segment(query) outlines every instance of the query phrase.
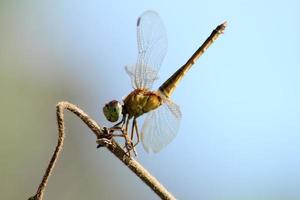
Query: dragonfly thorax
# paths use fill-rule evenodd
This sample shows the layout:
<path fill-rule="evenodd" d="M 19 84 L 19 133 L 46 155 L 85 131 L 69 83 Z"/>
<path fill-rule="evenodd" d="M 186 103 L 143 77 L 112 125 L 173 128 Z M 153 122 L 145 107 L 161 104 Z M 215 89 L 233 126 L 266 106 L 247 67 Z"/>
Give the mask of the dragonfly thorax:
<path fill-rule="evenodd" d="M 128 114 L 130 118 L 133 117 L 137 118 L 145 113 L 146 113 L 159 107 L 162 103 L 162 99 L 158 93 L 156 92 L 145 89 L 136 89 L 128 95 L 124 100 L 123 111 L 124 114 Z"/>

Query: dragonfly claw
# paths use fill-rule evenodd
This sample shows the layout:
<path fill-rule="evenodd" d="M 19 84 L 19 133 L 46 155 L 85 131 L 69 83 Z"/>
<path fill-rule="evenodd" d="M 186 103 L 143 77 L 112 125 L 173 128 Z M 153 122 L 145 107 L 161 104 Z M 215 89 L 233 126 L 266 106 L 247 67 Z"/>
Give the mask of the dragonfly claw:
<path fill-rule="evenodd" d="M 103 138 L 101 138 L 96 141 L 98 145 L 97 148 L 103 147 L 109 145 L 111 145 L 112 144 L 111 139 Z"/>
<path fill-rule="evenodd" d="M 133 145 L 132 147 L 132 143 L 129 147 L 127 144 L 122 148 L 126 149 L 126 152 L 124 152 L 128 155 L 127 156 L 131 157 L 130 151 L 131 152 L 132 151 L 137 158 L 137 153 L 134 147 Z"/>
<path fill-rule="evenodd" d="M 109 145 L 113 144 L 112 143 L 111 140 L 113 136 L 110 130 L 111 129 L 109 129 L 106 127 L 104 127 L 102 131 L 102 133 L 99 137 L 96 142 L 98 144 L 97 148 L 103 147 Z"/>
<path fill-rule="evenodd" d="M 136 157 L 137 155 L 137 153 L 135 149 L 136 144 L 134 144 L 128 136 L 127 131 L 123 128 L 125 127 L 114 126 L 110 128 L 105 127 L 103 128 L 101 136 L 97 139 L 97 148 L 104 147 L 112 144 L 112 138 L 115 137 L 123 137 L 125 140 L 125 144 L 123 148 L 128 156 L 130 157 L 131 156 L 130 153 L 132 151 Z M 113 132 L 118 131 L 122 132 L 120 134 L 116 134 Z"/>

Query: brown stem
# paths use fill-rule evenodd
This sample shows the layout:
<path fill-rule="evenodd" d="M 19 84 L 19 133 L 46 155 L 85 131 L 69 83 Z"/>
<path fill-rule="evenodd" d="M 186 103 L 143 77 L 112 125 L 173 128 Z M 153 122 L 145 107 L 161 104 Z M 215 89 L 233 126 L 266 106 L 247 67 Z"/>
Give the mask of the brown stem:
<path fill-rule="evenodd" d="M 35 195 L 29 198 L 29 200 L 42 200 L 47 183 L 50 176 L 53 170 L 55 164 L 59 156 L 59 154 L 62 149 L 65 135 L 64 128 L 64 114 L 63 112 L 65 108 L 70 111 L 76 115 L 91 129 L 98 139 L 100 139 L 104 133 L 105 129 L 100 126 L 78 107 L 68 102 L 59 102 L 56 107 L 56 111 L 58 127 L 58 141 L 55 149 L 41 182 Z M 172 200 L 176 198 L 166 190 L 166 188 L 141 165 L 136 161 L 127 155 L 119 145 L 112 139 L 111 143 L 107 143 L 105 146 L 118 158 L 145 183 L 162 199 L 167 200 Z"/>

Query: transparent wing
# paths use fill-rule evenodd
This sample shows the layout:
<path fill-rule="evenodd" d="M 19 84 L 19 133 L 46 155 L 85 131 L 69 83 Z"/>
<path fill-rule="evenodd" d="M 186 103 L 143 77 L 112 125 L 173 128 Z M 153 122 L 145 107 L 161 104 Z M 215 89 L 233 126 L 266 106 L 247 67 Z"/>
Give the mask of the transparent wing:
<path fill-rule="evenodd" d="M 167 99 L 166 99 L 165 103 L 158 108 L 148 113 L 142 128 L 142 134 L 141 132 L 142 141 L 144 148 L 147 152 L 158 152 L 173 140 L 176 136 L 178 132 L 179 127 L 181 118 L 181 112 L 179 106 Z"/>
<path fill-rule="evenodd" d="M 153 11 L 146 11 L 138 18 L 137 23 L 137 36 L 138 52 L 138 56 L 136 65 L 130 67 L 126 66 L 125 68 L 132 80 L 132 84 L 134 88 L 151 88 L 153 83 L 158 77 L 158 72 L 162 62 L 166 54 L 167 50 L 167 38 L 165 28 L 161 19 L 157 13 Z"/>
<path fill-rule="evenodd" d="M 125 66 L 125 70 L 127 73 L 131 78 L 131 80 L 133 88 L 137 89 L 138 88 L 146 88 L 150 89 L 152 85 L 153 82 L 157 79 L 158 79 L 158 71 L 150 67 L 147 67 L 143 69 L 145 71 L 141 74 L 144 74 L 143 82 L 142 80 L 136 73 L 137 69 L 137 65 L 133 65 L 131 66 Z"/>

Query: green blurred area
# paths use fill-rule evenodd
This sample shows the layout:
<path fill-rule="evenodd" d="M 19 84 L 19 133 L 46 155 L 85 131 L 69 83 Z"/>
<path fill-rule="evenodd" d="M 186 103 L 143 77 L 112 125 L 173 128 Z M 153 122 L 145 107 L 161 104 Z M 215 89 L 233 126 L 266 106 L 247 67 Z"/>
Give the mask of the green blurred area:
<path fill-rule="evenodd" d="M 0 125 L 1 129 L 0 152 L 0 175 L 1 179 L 0 188 L 0 199 L 25 199 L 34 194 L 41 179 L 49 159 L 56 144 L 57 136 L 57 130 L 55 114 L 55 106 L 57 102 L 61 100 L 72 99 L 72 93 L 69 91 L 74 91 L 75 85 L 60 87 L 53 87 L 44 83 L 31 80 L 26 77 L 22 80 L 22 75 L 16 76 L 15 71 L 11 71 L 6 68 L 1 68 L 0 75 L 0 84 L 1 96 L 0 101 L 1 109 L 1 113 Z M 145 197 L 150 195 L 156 198 L 152 192 L 115 158 L 108 152 L 104 149 L 96 149 L 95 138 L 84 124 L 74 116 L 66 112 L 66 138 L 63 151 L 51 177 L 45 195 L 45 199 L 131 199 L 135 196 Z M 99 159 L 101 166 L 96 165 L 90 159 Z M 133 191 L 136 188 L 142 188 L 141 193 Z"/>
<path fill-rule="evenodd" d="M 40 165 L 42 156 L 47 161 L 50 151 L 49 147 L 54 146 L 54 134 L 55 126 L 51 126 L 51 122 L 55 125 L 54 111 L 55 97 L 62 91 L 54 88 L 46 88 L 39 87 L 39 84 L 27 79 L 14 76 L 15 71 L 10 71 L 2 67 L 0 73 L 0 88 L 2 94 L 0 100 L 1 109 L 2 113 L 0 121 L 1 125 L 1 143 L 0 147 L 1 157 L 1 175 L 2 179 L 1 192 L 2 199 L 24 199 L 25 195 L 32 189 L 29 183 L 33 180 L 34 173 L 41 174 L 42 170 Z M 52 104 L 52 109 L 47 107 Z"/>
<path fill-rule="evenodd" d="M 55 109 L 55 105 L 62 100 L 73 100 L 79 102 L 84 100 L 78 98 L 76 93 L 77 89 L 76 81 L 69 80 L 69 86 L 68 81 L 62 80 L 56 80 L 52 82 L 43 81 L 33 72 L 21 72 L 27 67 L 21 65 L 19 60 L 14 60 L 19 66 L 13 66 L 13 62 L 9 62 L 9 66 L 0 62 L 1 66 L 0 73 L 0 86 L 1 96 L 0 100 L 1 110 L 1 114 L 0 125 L 1 129 L 0 152 L 1 159 L 0 164 L 1 168 L 0 173 L 1 180 L 0 187 L 0 199 L 25 199 L 34 193 L 43 174 L 49 159 L 56 144 L 57 136 L 57 131 Z M 49 182 L 44 199 L 126 199 L 126 193 L 129 199 L 139 193 L 132 193 L 132 188 L 128 187 L 128 183 L 124 178 L 124 172 L 128 176 L 143 189 L 150 193 L 147 188 L 128 171 L 122 164 L 103 149 L 97 150 L 94 136 L 82 122 L 70 114 L 66 112 L 66 127 L 67 135 L 65 145 L 60 159 Z M 94 169 L 98 166 L 92 166 L 91 159 L 87 158 L 89 150 L 102 164 L 99 169 Z M 79 96 L 85 96 L 86 91 L 83 90 Z M 85 148 L 81 140 L 87 140 Z M 119 176 L 117 170 L 121 170 Z"/>
<path fill-rule="evenodd" d="M 77 71 L 75 61 L 63 54 L 64 50 L 57 44 L 46 40 L 48 36 L 44 35 L 43 18 L 39 19 L 33 13 L 42 12 L 35 8 L 36 3 L 27 1 L 20 2 L 6 1 L 0 1 L 0 92 L 0 108 L 1 112 L 0 119 L 1 134 L 0 145 L 0 199 L 26 199 L 34 194 L 42 177 L 57 141 L 57 131 L 55 107 L 58 102 L 66 100 L 78 105 L 89 114 L 97 115 L 96 120 L 99 119 L 101 103 L 86 83 L 85 78 L 92 77 L 93 72 L 86 66 L 79 63 L 77 67 L 86 67 L 86 74 Z M 127 199 L 151 197 L 156 198 L 154 194 L 125 167 L 120 162 L 104 149 L 96 149 L 95 137 L 82 122 L 73 115 L 67 112 L 65 117 L 66 123 L 66 140 L 61 156 L 48 183 L 44 199 Z M 102 95 L 103 102 L 107 95 Z"/>

